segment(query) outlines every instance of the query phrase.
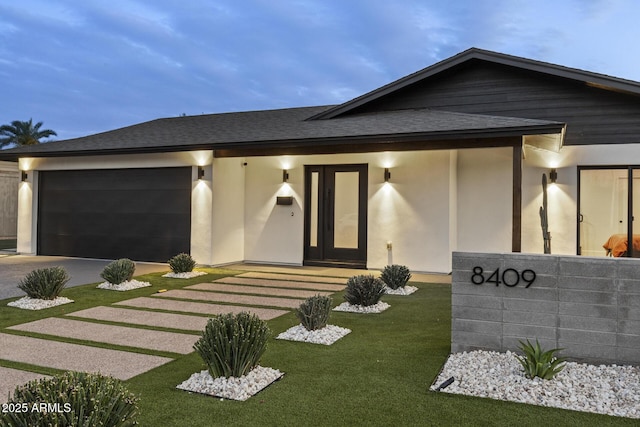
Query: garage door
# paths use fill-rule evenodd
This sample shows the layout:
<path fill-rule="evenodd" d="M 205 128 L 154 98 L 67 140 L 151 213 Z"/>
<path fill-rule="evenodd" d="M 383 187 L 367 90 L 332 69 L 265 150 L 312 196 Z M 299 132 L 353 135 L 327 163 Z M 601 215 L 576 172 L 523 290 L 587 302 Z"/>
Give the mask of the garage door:
<path fill-rule="evenodd" d="M 39 173 L 38 227 L 38 254 L 106 259 L 130 258 L 134 260 L 165 262 L 177 253 L 190 251 L 191 183 L 191 167 L 175 168 L 58 171 L 44 171 Z"/>

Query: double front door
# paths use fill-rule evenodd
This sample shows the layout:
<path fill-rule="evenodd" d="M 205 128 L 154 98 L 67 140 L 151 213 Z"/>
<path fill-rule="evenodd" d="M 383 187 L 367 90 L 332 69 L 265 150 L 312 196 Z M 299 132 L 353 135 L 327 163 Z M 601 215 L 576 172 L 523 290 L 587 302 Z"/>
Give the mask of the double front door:
<path fill-rule="evenodd" d="M 305 265 L 331 265 L 364 268 L 366 264 L 367 197 L 367 165 L 314 165 L 305 167 L 305 226 L 304 259 Z"/>

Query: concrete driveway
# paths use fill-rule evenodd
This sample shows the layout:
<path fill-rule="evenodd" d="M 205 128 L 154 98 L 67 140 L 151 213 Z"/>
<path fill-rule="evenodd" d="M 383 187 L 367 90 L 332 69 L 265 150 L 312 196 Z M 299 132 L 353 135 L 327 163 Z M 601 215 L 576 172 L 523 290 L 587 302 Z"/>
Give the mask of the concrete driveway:
<path fill-rule="evenodd" d="M 47 256 L 16 255 L 0 254 L 0 300 L 13 297 L 25 296 L 24 292 L 17 287 L 20 280 L 29 272 L 36 269 L 58 266 L 65 268 L 71 278 L 66 286 L 68 287 L 104 282 L 100 275 L 104 267 L 111 261 L 103 260 Z M 150 263 L 136 262 L 135 276 L 154 272 L 169 271 L 168 265 L 160 263 Z"/>

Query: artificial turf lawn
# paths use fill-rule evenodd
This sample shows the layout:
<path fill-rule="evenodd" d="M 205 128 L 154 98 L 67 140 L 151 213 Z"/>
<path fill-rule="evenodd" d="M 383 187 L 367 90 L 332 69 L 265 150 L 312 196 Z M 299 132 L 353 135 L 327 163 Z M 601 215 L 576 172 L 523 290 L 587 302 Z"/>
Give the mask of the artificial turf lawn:
<path fill-rule="evenodd" d="M 268 322 L 273 334 L 260 365 L 284 371 L 284 377 L 245 402 L 223 400 L 177 390 L 175 386 L 206 367 L 196 353 L 178 357 L 174 361 L 125 382 L 129 389 L 140 396 L 140 426 L 279 426 L 300 425 L 321 426 L 364 425 L 368 426 L 479 425 L 537 425 L 544 424 L 563 426 L 639 425 L 635 420 L 427 391 L 445 361 L 450 347 L 450 285 L 414 283 L 420 289 L 411 296 L 386 296 L 382 298 L 392 306 L 382 314 L 363 314 L 332 312 L 329 323 L 351 329 L 351 333 L 330 346 L 279 340 L 272 338 L 298 323 L 293 312 Z M 234 272 L 211 269 L 212 275 L 193 279 L 183 280 L 161 278 L 161 273 L 144 276 L 138 279 L 152 282 L 154 286 L 133 291 L 119 292 L 97 290 L 94 285 L 64 290 L 62 294 L 77 301 L 73 304 L 35 312 L 5 309 L 6 301 L 0 303 L 0 328 L 19 323 L 139 296 L 148 295 L 162 288 L 173 289 L 214 279 Z M 334 306 L 342 302 L 342 292 L 333 295 Z M 21 367 L 15 364 L 0 363 L 6 366 Z M 38 372 L 50 373 L 39 368 Z"/>

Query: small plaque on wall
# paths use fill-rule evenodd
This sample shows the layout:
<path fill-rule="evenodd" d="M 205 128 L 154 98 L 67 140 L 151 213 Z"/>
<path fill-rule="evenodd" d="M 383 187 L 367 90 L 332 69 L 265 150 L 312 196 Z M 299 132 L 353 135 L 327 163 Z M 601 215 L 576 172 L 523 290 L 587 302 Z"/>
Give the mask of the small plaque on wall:
<path fill-rule="evenodd" d="M 293 196 L 277 196 L 276 204 L 279 205 L 292 205 L 293 203 Z"/>

